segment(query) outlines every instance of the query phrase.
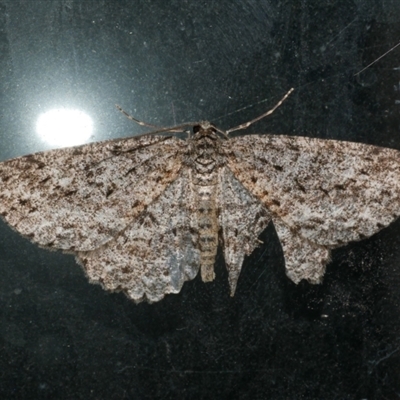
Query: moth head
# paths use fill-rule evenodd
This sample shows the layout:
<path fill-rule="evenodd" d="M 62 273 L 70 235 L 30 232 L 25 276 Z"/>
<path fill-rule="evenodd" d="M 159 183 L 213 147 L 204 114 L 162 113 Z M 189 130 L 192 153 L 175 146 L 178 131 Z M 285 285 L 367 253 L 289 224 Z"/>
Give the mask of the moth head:
<path fill-rule="evenodd" d="M 203 136 L 207 135 L 212 136 L 216 136 L 219 134 L 224 137 L 227 137 L 226 133 L 218 128 L 208 121 L 202 121 L 197 124 L 193 126 L 193 132 L 196 136 L 196 134 Z"/>

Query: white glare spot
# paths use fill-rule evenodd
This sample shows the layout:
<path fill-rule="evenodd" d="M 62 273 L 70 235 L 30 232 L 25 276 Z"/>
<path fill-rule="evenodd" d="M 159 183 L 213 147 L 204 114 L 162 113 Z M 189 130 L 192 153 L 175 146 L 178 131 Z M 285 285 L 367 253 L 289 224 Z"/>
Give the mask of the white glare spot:
<path fill-rule="evenodd" d="M 50 145 L 63 146 L 72 146 L 85 143 L 90 137 L 92 133 L 93 127 L 92 119 L 82 111 L 62 108 L 51 110 L 39 116 L 37 123 L 37 132 L 41 139 L 48 143 Z"/>

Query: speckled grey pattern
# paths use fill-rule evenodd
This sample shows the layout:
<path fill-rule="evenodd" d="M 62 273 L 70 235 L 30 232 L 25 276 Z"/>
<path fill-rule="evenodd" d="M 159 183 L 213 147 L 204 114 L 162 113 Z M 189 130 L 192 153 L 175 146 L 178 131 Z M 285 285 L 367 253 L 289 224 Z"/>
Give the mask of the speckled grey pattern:
<path fill-rule="evenodd" d="M 312 283 L 320 283 L 329 257 L 329 250 L 347 243 L 369 237 L 395 220 L 400 214 L 400 152 L 394 149 L 382 148 L 358 143 L 298 137 L 266 135 L 251 135 L 233 139 L 226 143 L 227 165 L 245 188 L 257 198 L 269 209 L 284 252 L 287 275 L 297 284 L 302 278 Z"/>
<path fill-rule="evenodd" d="M 270 135 L 249 135 L 228 140 L 205 121 L 192 138 L 181 140 L 173 137 L 153 135 L 95 143 L 73 148 L 48 151 L 22 157 L 0 163 L 0 213 L 9 224 L 24 236 L 44 247 L 73 252 L 91 280 L 112 291 L 122 291 L 136 302 L 161 300 L 165 294 L 179 292 L 185 280 L 193 279 L 200 269 L 204 283 L 215 279 L 214 266 L 218 243 L 222 245 L 228 271 L 232 296 L 235 291 L 244 257 L 249 255 L 260 242 L 258 236 L 272 220 L 282 245 L 287 276 L 296 283 L 303 279 L 313 283 L 320 283 L 332 248 L 370 236 L 390 223 L 400 215 L 400 151 L 350 142 Z"/>

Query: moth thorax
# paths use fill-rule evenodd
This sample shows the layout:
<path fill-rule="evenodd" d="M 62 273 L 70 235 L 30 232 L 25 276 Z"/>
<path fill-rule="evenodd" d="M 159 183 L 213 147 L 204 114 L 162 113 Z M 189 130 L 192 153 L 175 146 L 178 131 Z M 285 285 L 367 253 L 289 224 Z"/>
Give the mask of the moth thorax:
<path fill-rule="evenodd" d="M 210 172 L 217 166 L 219 158 L 219 150 L 220 140 L 216 134 L 212 129 L 200 129 L 191 140 L 191 158 L 195 165 L 195 168 L 202 172 Z"/>
<path fill-rule="evenodd" d="M 201 186 L 208 185 L 215 185 L 217 182 L 218 167 L 220 163 L 219 160 L 219 156 L 215 147 L 207 145 L 196 146 L 192 159 L 192 165 L 194 172 L 194 183 Z"/>

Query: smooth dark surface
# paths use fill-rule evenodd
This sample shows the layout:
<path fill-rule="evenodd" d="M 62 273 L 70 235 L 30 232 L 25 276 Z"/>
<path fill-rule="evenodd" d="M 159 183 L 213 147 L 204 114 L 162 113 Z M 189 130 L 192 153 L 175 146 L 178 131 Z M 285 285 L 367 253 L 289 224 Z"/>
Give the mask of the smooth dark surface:
<path fill-rule="evenodd" d="M 399 220 L 370 239 L 335 250 L 323 284 L 316 287 L 303 282 L 296 287 L 285 275 L 282 251 L 272 225 L 262 235 L 263 245 L 245 260 L 235 298 L 230 298 L 223 258 L 218 254 L 216 282 L 205 284 L 198 278 L 185 284 L 180 295 L 171 295 L 155 305 L 136 305 L 120 294 L 111 294 L 89 283 L 72 256 L 41 250 L 0 222 L 0 399 L 400 399 L 400 224 Z M 95 126 L 93 141 L 132 135 L 144 132 L 114 109 L 115 102 L 140 120 L 165 126 L 192 120 L 211 120 L 224 130 L 257 116 L 274 105 L 293 86 L 296 92 L 270 117 L 250 128 L 247 132 L 301 135 L 367 143 L 400 149 L 400 47 L 360 74 L 355 74 L 399 42 L 400 35 L 400 2 L 393 0 L 326 1 L 227 0 L 211 1 L 0 0 L 0 160 L 49 148 L 35 136 L 35 120 L 40 113 L 56 106 L 67 106 L 84 110 L 93 118 Z"/>

